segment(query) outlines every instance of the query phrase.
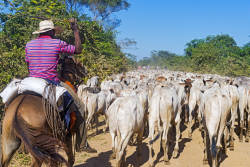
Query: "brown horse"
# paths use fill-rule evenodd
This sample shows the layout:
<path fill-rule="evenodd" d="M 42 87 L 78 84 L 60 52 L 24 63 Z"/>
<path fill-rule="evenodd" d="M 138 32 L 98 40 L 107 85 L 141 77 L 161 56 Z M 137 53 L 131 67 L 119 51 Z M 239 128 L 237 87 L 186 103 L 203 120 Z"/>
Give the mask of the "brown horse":
<path fill-rule="evenodd" d="M 1 147 L 1 162 L 0 167 L 7 167 L 10 161 L 14 154 L 20 146 L 21 142 L 23 142 L 26 148 L 32 156 L 32 167 L 40 167 L 42 163 L 46 163 L 50 166 L 57 166 L 63 163 L 69 166 L 73 166 L 74 162 L 74 157 L 72 147 L 72 135 L 77 134 L 82 140 L 86 135 L 86 131 L 84 110 L 79 112 L 74 104 L 70 106 L 71 111 L 75 112 L 77 118 L 74 127 L 66 134 L 64 139 L 55 136 L 54 132 L 49 123 L 48 117 L 46 117 L 46 113 L 42 97 L 37 95 L 31 94 L 21 94 L 14 99 L 8 106 L 5 110 L 4 118 L 2 124 Z M 57 152 L 61 149 L 64 150 L 68 157 L 68 162 Z M 72 76 L 72 74 L 63 71 L 62 77 L 67 75 Z M 64 61 L 64 66 L 67 66 L 67 61 Z M 71 65 L 70 68 L 75 67 Z M 79 128 L 81 130 L 79 133 Z"/>

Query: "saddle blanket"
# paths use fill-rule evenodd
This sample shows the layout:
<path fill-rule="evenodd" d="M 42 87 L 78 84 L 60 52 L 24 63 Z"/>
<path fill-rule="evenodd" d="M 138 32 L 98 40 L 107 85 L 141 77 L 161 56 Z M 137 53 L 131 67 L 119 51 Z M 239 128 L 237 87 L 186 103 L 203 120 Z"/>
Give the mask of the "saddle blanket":
<path fill-rule="evenodd" d="M 7 104 L 15 97 L 19 94 L 21 94 L 28 91 L 31 91 L 41 95 L 44 98 L 49 100 L 53 105 L 54 100 L 57 102 L 57 101 L 62 94 L 67 91 L 67 89 L 61 86 L 56 86 L 56 90 L 55 97 L 56 99 L 51 99 L 51 97 L 49 95 L 48 87 L 49 83 L 45 80 L 41 78 L 29 77 L 22 79 L 13 79 L 0 94 L 0 95 L 2 98 L 3 103 Z"/>

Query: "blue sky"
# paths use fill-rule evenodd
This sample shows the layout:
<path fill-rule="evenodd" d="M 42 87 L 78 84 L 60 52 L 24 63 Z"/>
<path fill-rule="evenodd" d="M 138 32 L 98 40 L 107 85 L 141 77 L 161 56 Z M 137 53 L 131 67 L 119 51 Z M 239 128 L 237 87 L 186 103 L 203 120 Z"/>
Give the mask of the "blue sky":
<path fill-rule="evenodd" d="M 117 28 L 118 32 L 118 40 L 121 40 L 125 38 L 130 38 L 137 41 L 137 49 L 133 49 L 123 50 L 137 56 L 137 59 L 150 56 L 150 52 L 153 50 L 166 50 L 183 56 L 184 52 L 185 44 L 196 38 L 204 38 L 209 35 L 228 34 L 234 38 L 240 47 L 250 41 L 250 0 L 129 0 L 131 7 L 126 11 L 121 11 L 116 14 L 122 21 L 120 27 Z"/>

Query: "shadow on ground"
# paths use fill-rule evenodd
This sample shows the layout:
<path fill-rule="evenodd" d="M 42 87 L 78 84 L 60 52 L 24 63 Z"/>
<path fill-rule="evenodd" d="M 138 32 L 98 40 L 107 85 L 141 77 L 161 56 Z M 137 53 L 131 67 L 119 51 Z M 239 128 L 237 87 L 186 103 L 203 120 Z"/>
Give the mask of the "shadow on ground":
<path fill-rule="evenodd" d="M 126 164 L 131 164 L 133 166 L 141 166 L 146 163 L 149 159 L 149 149 L 147 145 L 147 143 L 143 143 L 141 147 L 142 147 L 141 155 L 138 159 L 137 153 L 138 155 L 138 148 L 131 156 L 127 157 L 126 162 Z"/>
<path fill-rule="evenodd" d="M 99 153 L 97 157 L 94 157 L 87 159 L 85 163 L 74 166 L 75 167 L 112 167 L 111 162 L 110 164 L 109 159 L 112 153 L 112 151 L 106 151 L 108 152 L 103 152 Z"/>

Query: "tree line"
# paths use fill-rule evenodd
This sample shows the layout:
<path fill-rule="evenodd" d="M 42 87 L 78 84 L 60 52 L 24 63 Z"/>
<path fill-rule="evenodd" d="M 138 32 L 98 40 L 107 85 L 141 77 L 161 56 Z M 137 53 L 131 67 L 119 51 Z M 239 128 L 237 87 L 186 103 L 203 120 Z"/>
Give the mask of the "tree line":
<path fill-rule="evenodd" d="M 138 61 L 138 65 L 143 66 L 158 66 L 163 68 L 167 68 L 171 70 L 175 70 L 191 72 L 217 74 L 235 77 L 238 76 L 250 76 L 250 42 L 246 44 L 242 47 L 237 46 L 236 42 L 231 36 L 224 34 L 221 35 L 211 36 L 201 39 L 195 39 L 186 44 L 185 53 L 184 57 L 179 55 L 162 50 L 158 51 L 152 51 L 150 57 L 144 57 L 142 60 Z"/>

